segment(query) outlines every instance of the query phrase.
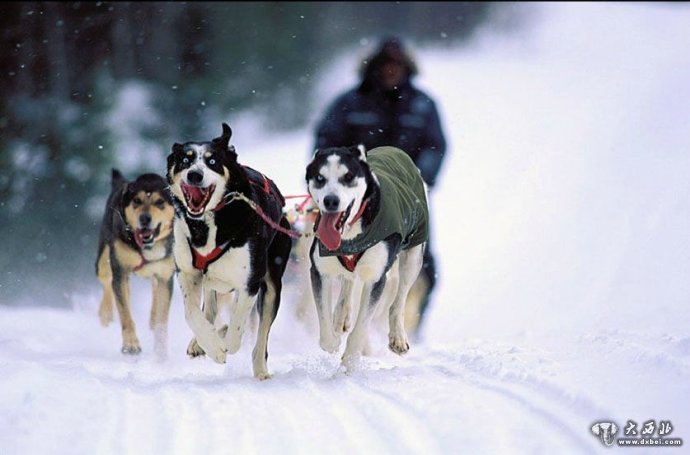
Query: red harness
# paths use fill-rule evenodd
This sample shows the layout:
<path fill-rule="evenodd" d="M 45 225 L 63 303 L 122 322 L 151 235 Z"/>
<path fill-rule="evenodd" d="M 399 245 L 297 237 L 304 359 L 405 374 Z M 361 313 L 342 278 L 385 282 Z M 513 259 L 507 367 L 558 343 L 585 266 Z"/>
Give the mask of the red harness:
<path fill-rule="evenodd" d="M 354 271 L 359 260 L 363 254 L 363 252 L 359 252 L 352 255 L 348 255 L 338 256 L 337 257 L 342 266 L 345 267 L 348 271 L 352 272 Z"/>
<path fill-rule="evenodd" d="M 133 272 L 137 272 L 140 270 L 150 262 L 146 259 L 141 251 L 139 251 L 139 254 L 141 258 L 141 263 L 135 267 L 134 266 Z"/>
<path fill-rule="evenodd" d="M 268 195 L 270 195 L 270 184 L 268 178 L 262 173 L 260 173 L 263 179 L 263 191 Z M 252 183 L 258 186 L 260 186 L 259 184 L 254 182 L 250 180 L 250 184 Z"/>
<path fill-rule="evenodd" d="M 338 256 L 337 257 L 342 266 L 346 268 L 348 271 L 353 272 L 364 251 L 350 255 L 346 255 Z M 349 224 L 351 227 L 361 217 L 368 203 L 368 199 L 361 204 L 360 208 L 353 219 Z"/>
<path fill-rule="evenodd" d="M 192 246 L 191 241 L 188 240 L 193 259 L 193 267 L 205 273 L 207 272 L 208 266 L 220 257 L 224 253 L 227 248 L 229 241 L 220 246 L 218 246 L 207 255 L 202 255 Z"/>

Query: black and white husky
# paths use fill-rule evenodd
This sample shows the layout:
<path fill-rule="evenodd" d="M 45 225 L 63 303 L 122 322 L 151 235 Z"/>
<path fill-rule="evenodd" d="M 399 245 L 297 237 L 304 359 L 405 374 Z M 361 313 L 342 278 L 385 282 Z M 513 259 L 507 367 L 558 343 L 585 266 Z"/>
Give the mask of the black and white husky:
<path fill-rule="evenodd" d="M 367 152 L 362 145 L 354 147 L 336 147 L 316 150 L 306 169 L 306 180 L 309 193 L 318 207 L 319 213 L 315 226 L 315 238 L 310 251 L 312 288 L 319 321 L 321 348 L 329 352 L 337 352 L 340 342 L 339 333 L 347 331 L 350 310 L 357 307 L 350 304 L 359 302 L 359 310 L 342 358 L 344 367 L 349 371 L 361 354 L 368 335 L 369 324 L 379 302 L 389 306 L 389 349 L 401 355 L 409 350 L 409 342 L 404 328 L 403 311 L 407 295 L 422 266 L 423 249 L 428 236 L 428 209 L 426 187 L 418 170 L 405 151 L 392 147 L 378 147 Z M 334 286 L 341 279 L 341 292 L 333 315 L 331 297 Z"/>
<path fill-rule="evenodd" d="M 252 357 L 254 376 L 262 380 L 270 377 L 267 367 L 267 346 L 269 332 L 279 307 L 282 287 L 282 279 L 288 260 L 292 242 L 287 234 L 291 226 L 283 214 L 284 199 L 274 182 L 259 172 L 238 163 L 234 147 L 229 145 L 232 130 L 224 123 L 222 136 L 206 142 L 175 143 L 168 158 L 167 176 L 176 211 L 174 226 L 174 256 L 184 300 L 186 321 L 195 335 L 188 347 L 188 355 L 195 356 L 206 354 L 218 363 L 224 363 L 227 353 L 233 354 L 239 350 L 246 323 L 251 311 L 256 308 L 259 315 L 259 329 Z M 217 328 L 219 309 L 230 307 L 230 325 Z M 204 298 L 203 313 L 200 308 L 202 293 Z"/>

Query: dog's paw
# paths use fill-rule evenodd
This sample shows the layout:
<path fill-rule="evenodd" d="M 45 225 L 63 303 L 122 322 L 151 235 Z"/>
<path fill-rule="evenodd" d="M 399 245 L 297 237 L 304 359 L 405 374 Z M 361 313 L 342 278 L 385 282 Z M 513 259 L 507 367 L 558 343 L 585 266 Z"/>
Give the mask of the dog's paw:
<path fill-rule="evenodd" d="M 401 355 L 409 351 L 410 346 L 406 336 L 402 335 L 389 335 L 389 349 L 393 352 L 397 354 Z"/>
<path fill-rule="evenodd" d="M 223 349 L 219 349 L 211 353 L 207 353 L 207 355 L 211 358 L 217 363 L 222 364 L 226 363 L 227 350 Z"/>
<path fill-rule="evenodd" d="M 210 352 L 206 352 L 199 344 L 196 338 L 192 338 L 188 346 L 187 350 L 187 354 L 192 358 L 200 356 L 206 355 L 216 362 L 222 364 L 226 362 L 227 351 L 223 348 L 215 349 Z"/>
<path fill-rule="evenodd" d="M 361 370 L 362 369 L 361 356 L 355 353 L 349 354 L 346 353 L 342 356 L 341 361 L 340 370 L 347 375 L 351 375 Z"/>
<path fill-rule="evenodd" d="M 340 346 L 340 341 L 339 337 L 333 335 L 329 337 L 325 336 L 321 336 L 319 342 L 320 347 L 325 351 L 330 353 L 334 353 L 338 351 Z"/>
<path fill-rule="evenodd" d="M 190 342 L 188 346 L 187 352 L 190 356 L 194 357 L 205 354 L 207 356 L 217 363 L 225 364 L 226 360 L 227 350 L 222 340 L 218 337 L 217 337 L 215 332 L 210 332 L 213 336 L 205 342 L 199 343 L 198 337 L 193 338 Z M 206 344 L 205 348 L 202 344 Z"/>
<path fill-rule="evenodd" d="M 156 339 L 154 342 L 154 352 L 158 360 L 162 361 L 167 360 L 168 356 L 168 349 L 167 340 L 163 339 Z"/>
<path fill-rule="evenodd" d="M 187 351 L 186 351 L 189 356 L 194 358 L 197 357 L 205 355 L 205 352 L 198 343 L 196 339 L 197 338 L 192 338 L 189 344 L 188 343 Z"/>
<path fill-rule="evenodd" d="M 224 338 L 225 342 L 225 346 L 229 354 L 234 354 L 241 348 L 242 334 L 239 332 L 233 332 L 232 332 Z"/>
<path fill-rule="evenodd" d="M 255 372 L 254 375 L 257 380 L 262 381 L 268 380 L 272 378 L 272 375 L 270 374 L 266 371 L 263 371 L 259 372 Z"/>
<path fill-rule="evenodd" d="M 142 350 L 140 346 L 136 345 L 123 345 L 121 349 L 121 353 L 128 355 L 136 355 L 140 354 Z"/>
<path fill-rule="evenodd" d="M 205 354 L 215 362 L 221 364 L 226 364 L 227 350 L 224 348 L 213 348 L 208 350 L 205 350 Z"/>
<path fill-rule="evenodd" d="M 99 310 L 99 316 L 100 322 L 103 327 L 107 327 L 112 321 L 113 323 L 113 311 L 111 306 L 109 309 L 103 307 L 102 305 Z"/>

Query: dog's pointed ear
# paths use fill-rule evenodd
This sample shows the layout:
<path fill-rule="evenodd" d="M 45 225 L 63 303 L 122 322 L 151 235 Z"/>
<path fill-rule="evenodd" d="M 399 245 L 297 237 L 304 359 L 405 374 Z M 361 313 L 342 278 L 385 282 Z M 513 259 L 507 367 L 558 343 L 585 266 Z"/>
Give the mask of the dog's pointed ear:
<path fill-rule="evenodd" d="M 223 131 L 222 136 L 224 137 L 228 136 L 227 137 L 228 142 L 232 135 L 232 130 L 227 123 L 223 123 L 222 125 L 222 129 Z"/>
<path fill-rule="evenodd" d="M 173 184 L 172 176 L 174 171 L 175 165 L 176 155 L 180 155 L 184 152 L 184 148 L 182 144 L 174 143 L 171 149 L 172 153 L 168 155 L 167 160 L 167 169 L 166 178 L 169 184 Z"/>
<path fill-rule="evenodd" d="M 222 123 L 222 136 L 212 139 L 212 144 L 219 149 L 223 150 L 227 150 L 228 148 L 229 141 L 232 135 L 232 130 L 226 123 Z"/>
<path fill-rule="evenodd" d="M 127 184 L 126 180 L 118 169 L 114 168 L 112 168 L 111 185 L 111 189 L 115 190 L 119 189 Z"/>
<path fill-rule="evenodd" d="M 230 158 L 236 161 L 237 157 L 236 151 L 234 146 L 229 145 L 229 141 L 232 136 L 232 130 L 228 124 L 224 123 L 222 125 L 222 136 L 212 139 L 212 144 L 215 150 L 227 153 Z"/>
<path fill-rule="evenodd" d="M 360 143 L 354 146 L 349 147 L 349 151 L 354 154 L 354 155 L 359 157 L 360 160 L 366 162 L 366 149 L 364 145 Z"/>

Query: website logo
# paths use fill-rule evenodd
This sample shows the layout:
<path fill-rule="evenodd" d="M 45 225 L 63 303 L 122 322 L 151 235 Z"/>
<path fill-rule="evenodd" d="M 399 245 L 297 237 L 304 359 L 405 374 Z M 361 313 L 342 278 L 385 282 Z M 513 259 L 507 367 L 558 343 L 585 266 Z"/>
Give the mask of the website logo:
<path fill-rule="evenodd" d="M 636 421 L 628 419 L 623 429 L 623 433 L 619 438 L 615 438 L 619 430 L 619 426 L 613 421 L 603 421 L 595 422 L 591 428 L 592 434 L 599 439 L 604 446 L 610 447 L 616 444 L 619 446 L 682 446 L 683 440 L 677 437 L 670 437 L 670 433 L 674 431 L 674 426 L 670 420 L 648 420 L 639 425 Z"/>
<path fill-rule="evenodd" d="M 591 430 L 593 434 L 599 438 L 602 443 L 606 446 L 611 446 L 614 444 L 615 436 L 618 431 L 618 427 L 615 423 L 611 422 L 597 422 L 592 426 Z"/>

